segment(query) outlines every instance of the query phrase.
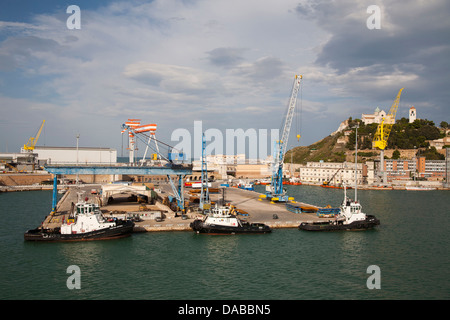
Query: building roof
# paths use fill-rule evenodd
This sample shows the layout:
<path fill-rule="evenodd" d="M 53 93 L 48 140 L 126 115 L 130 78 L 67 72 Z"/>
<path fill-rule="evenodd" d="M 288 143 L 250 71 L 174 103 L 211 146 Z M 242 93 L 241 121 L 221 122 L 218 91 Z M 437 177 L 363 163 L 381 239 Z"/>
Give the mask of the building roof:
<path fill-rule="evenodd" d="M 77 150 L 77 147 L 66 147 L 48 146 L 36 146 L 35 149 L 40 150 Z M 100 151 L 115 151 L 117 150 L 112 148 L 98 147 L 78 147 L 78 150 Z"/>

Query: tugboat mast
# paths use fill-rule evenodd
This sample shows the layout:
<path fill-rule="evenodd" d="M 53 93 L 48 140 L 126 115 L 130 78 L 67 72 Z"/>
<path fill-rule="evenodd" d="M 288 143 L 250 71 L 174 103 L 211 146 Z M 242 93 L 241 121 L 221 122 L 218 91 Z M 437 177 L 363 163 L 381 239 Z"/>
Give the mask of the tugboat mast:
<path fill-rule="evenodd" d="M 357 154 L 358 150 L 357 147 L 358 143 L 357 130 L 359 127 L 359 126 L 358 122 L 355 126 L 355 199 L 354 199 L 356 203 L 357 199 Z"/>
<path fill-rule="evenodd" d="M 199 206 L 202 211 L 202 212 L 207 211 L 209 211 L 211 204 L 210 206 L 209 190 L 208 185 L 207 166 L 205 154 L 206 144 L 205 136 L 203 132 L 202 139 L 202 157 L 201 186 L 201 194 Z"/>

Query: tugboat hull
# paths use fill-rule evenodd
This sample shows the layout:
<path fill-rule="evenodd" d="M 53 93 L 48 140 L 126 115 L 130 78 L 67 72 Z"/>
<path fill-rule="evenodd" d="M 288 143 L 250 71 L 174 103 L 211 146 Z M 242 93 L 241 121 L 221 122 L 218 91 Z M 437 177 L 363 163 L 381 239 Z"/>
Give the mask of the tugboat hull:
<path fill-rule="evenodd" d="M 24 239 L 27 241 L 40 241 L 55 242 L 78 241 L 107 240 L 121 238 L 130 236 L 133 230 L 134 226 L 134 222 L 130 221 L 123 221 L 123 222 L 113 227 L 82 233 L 65 234 L 61 234 L 59 229 L 54 230 L 42 229 L 38 228 L 27 231 L 24 235 Z"/>
<path fill-rule="evenodd" d="M 314 222 L 310 223 L 306 222 L 301 223 L 298 228 L 301 230 L 310 231 L 350 231 L 365 230 L 373 228 L 381 223 L 377 218 L 373 217 L 375 216 L 368 215 L 365 220 L 357 221 L 348 224 L 338 223 L 333 221 L 321 222 Z"/>
<path fill-rule="evenodd" d="M 200 220 L 196 220 L 189 225 L 194 231 L 198 233 L 215 234 L 262 234 L 271 232 L 271 228 L 265 224 L 255 223 L 248 223 L 241 226 L 227 226 L 207 224 Z"/>

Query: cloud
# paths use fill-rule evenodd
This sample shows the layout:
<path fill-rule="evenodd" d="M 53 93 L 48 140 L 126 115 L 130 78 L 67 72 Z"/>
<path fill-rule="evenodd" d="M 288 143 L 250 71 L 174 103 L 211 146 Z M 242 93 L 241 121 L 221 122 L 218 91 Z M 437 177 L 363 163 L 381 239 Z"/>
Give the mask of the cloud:
<path fill-rule="evenodd" d="M 244 60 L 243 56 L 242 56 L 246 49 L 242 48 L 232 48 L 228 47 L 226 48 L 220 47 L 222 48 L 216 48 L 212 50 L 207 52 L 208 60 L 214 65 L 222 67 L 232 67 Z"/>
<path fill-rule="evenodd" d="M 20 67 L 25 68 L 30 66 L 30 60 L 36 57 L 39 53 L 59 50 L 59 43 L 51 39 L 47 39 L 31 35 L 29 36 L 25 36 L 9 37 L 0 44 L 0 55 L 3 59 L 0 63 L 0 70 L 10 71 Z"/>
<path fill-rule="evenodd" d="M 12 30 L 17 29 L 24 30 L 28 29 L 33 30 L 41 30 L 45 28 L 42 26 L 36 25 L 29 23 L 20 22 L 8 21 L 0 21 L 0 30 L 4 31 L 4 30 L 8 29 Z"/>
<path fill-rule="evenodd" d="M 115 135 L 121 123 L 129 117 L 135 117 L 158 123 L 158 129 L 168 137 L 174 128 L 192 126 L 194 120 L 203 120 L 206 126 L 221 128 L 278 128 L 287 105 L 294 74 L 303 74 L 302 94 L 305 131 L 302 136 L 311 143 L 326 135 L 348 116 L 358 116 L 379 105 L 391 103 L 400 86 L 406 87 L 401 101 L 432 110 L 443 117 L 448 96 L 449 20 L 445 18 L 449 11 L 446 1 L 398 3 L 394 1 L 308 1 L 286 0 L 263 2 L 257 0 L 198 1 L 155 0 L 151 2 L 137 1 L 112 1 L 94 9 L 81 8 L 81 30 L 67 30 L 66 25 L 67 14 L 51 8 L 44 14 L 34 15 L 30 23 L 0 21 L 0 91 L 2 107 L 17 108 L 7 114 L 18 122 L 23 111 L 35 110 L 32 105 L 40 106 L 39 115 L 56 122 L 67 131 L 81 129 L 93 145 L 121 145 Z M 366 29 L 367 5 L 378 3 L 382 9 L 382 30 Z M 64 137 L 47 120 L 48 134 L 55 141 L 48 144 L 64 144 Z M 8 137 L 8 132 L 0 128 L 1 137 Z M 22 138 L 17 138 L 16 145 L 23 145 Z M 430 24 L 428 15 L 436 17 Z"/>
<path fill-rule="evenodd" d="M 285 69 L 285 65 L 279 58 L 273 57 L 263 57 L 256 60 L 255 62 L 242 64 L 237 67 L 233 73 L 238 74 L 255 79 L 255 81 L 264 81 L 271 80 L 277 78 L 282 74 Z"/>
<path fill-rule="evenodd" d="M 450 4 L 445 0 L 426 2 L 417 0 L 405 2 L 391 1 L 339 1 L 335 2 L 313 1 L 304 1 L 297 5 L 295 12 L 301 17 L 314 21 L 316 25 L 329 33 L 328 39 L 321 45 L 312 69 L 318 70 L 314 77 L 333 86 L 332 92 L 340 96 L 360 96 L 364 101 L 383 102 L 392 100 L 399 88 L 406 87 L 401 100 L 407 104 L 418 104 L 426 108 L 433 106 L 433 112 L 443 115 L 450 97 L 447 89 L 450 85 L 449 66 L 446 62 L 450 49 L 450 23 L 446 17 L 450 12 Z M 366 20 L 370 15 L 365 11 L 370 4 L 378 4 L 381 9 L 381 30 L 369 30 L 366 26 Z M 433 116 L 430 111 L 427 116 Z"/>
<path fill-rule="evenodd" d="M 167 92 L 182 92 L 188 94 L 196 94 L 207 91 L 212 88 L 211 84 L 215 76 L 207 72 L 192 68 L 182 66 L 161 64 L 145 62 L 137 62 L 126 66 L 123 73 L 125 77 L 133 79 L 147 85 L 156 86 Z"/>

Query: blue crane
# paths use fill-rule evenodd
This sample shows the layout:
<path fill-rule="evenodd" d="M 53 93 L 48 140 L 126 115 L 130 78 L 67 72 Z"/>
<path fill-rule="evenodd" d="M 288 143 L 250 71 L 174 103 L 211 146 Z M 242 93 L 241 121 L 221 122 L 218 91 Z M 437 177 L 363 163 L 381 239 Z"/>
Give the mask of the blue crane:
<path fill-rule="evenodd" d="M 282 130 L 281 140 L 275 142 L 274 153 L 273 157 L 271 185 L 266 186 L 266 196 L 270 201 L 286 202 L 289 198 L 283 188 L 282 180 L 283 176 L 283 167 L 291 126 L 294 115 L 296 103 L 302 77 L 302 76 L 295 75 L 291 96 L 289 102 L 285 121 Z"/>

